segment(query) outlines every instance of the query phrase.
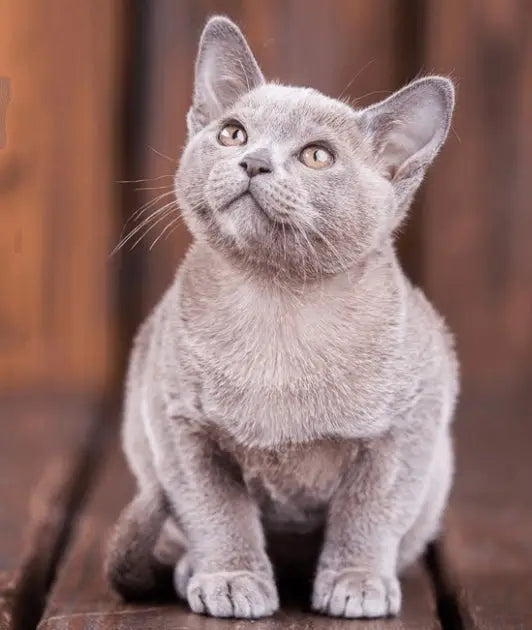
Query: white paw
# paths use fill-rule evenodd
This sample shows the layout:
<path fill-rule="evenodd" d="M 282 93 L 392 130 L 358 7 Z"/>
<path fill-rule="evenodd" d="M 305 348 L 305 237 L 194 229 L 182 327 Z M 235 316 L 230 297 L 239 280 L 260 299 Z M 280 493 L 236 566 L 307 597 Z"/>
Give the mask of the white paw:
<path fill-rule="evenodd" d="M 187 590 L 187 599 L 192 610 L 197 613 L 206 614 L 216 617 L 257 618 L 271 615 L 279 608 L 278 597 L 275 585 L 271 579 L 248 571 L 227 571 L 229 572 L 205 573 L 196 573 L 189 580 Z"/>
<path fill-rule="evenodd" d="M 185 552 L 178 562 L 174 570 L 174 587 L 176 592 L 179 597 L 185 600 L 187 599 L 187 590 L 188 584 L 192 575 L 192 569 L 188 554 Z"/>
<path fill-rule="evenodd" d="M 333 616 L 351 618 L 374 618 L 395 615 L 399 612 L 401 604 L 401 592 L 398 580 L 394 577 L 383 577 L 352 569 L 348 569 L 338 572 L 327 570 L 320 572 L 315 580 L 312 605 L 314 610 Z"/>

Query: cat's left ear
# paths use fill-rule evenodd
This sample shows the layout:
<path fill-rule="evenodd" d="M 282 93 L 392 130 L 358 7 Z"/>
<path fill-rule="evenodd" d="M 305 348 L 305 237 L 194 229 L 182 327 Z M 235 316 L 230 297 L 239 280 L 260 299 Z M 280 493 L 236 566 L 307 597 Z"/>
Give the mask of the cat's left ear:
<path fill-rule="evenodd" d="M 191 135 L 197 132 L 213 120 L 221 116 L 223 112 L 233 105 L 240 96 L 265 82 L 261 71 L 240 29 L 230 19 L 220 16 L 215 16 L 208 21 L 201 36 L 195 70 L 195 82 L 192 105 L 187 117 L 188 130 Z"/>
<path fill-rule="evenodd" d="M 384 100 L 360 112 L 360 123 L 363 131 L 369 135 L 383 174 L 395 184 L 413 177 L 420 181 L 423 174 L 438 152 L 447 136 L 454 106 L 454 87 L 449 79 L 438 76 L 431 76 L 413 82 Z"/>

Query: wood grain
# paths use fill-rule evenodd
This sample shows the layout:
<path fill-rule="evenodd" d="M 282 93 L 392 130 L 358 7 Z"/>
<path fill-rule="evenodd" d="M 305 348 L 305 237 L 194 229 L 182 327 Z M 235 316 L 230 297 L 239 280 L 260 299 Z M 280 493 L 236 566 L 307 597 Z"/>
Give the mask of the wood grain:
<path fill-rule="evenodd" d="M 466 628 L 485 629 L 531 627 L 532 614 L 532 496 L 529 489 L 532 470 L 526 445 L 531 443 L 532 394 L 530 388 L 532 365 L 532 253 L 529 243 L 532 232 L 531 196 L 532 139 L 529 130 L 532 123 L 532 16 L 526 2 L 463 2 L 452 0 L 444 3 L 430 2 L 427 11 L 427 64 L 439 72 L 452 74 L 458 85 L 454 132 L 428 179 L 424 206 L 423 279 L 428 293 L 446 316 L 456 334 L 463 375 L 463 400 L 456 424 L 458 459 L 453 513 L 443 555 Z"/>
<path fill-rule="evenodd" d="M 0 190 L 2 210 L 0 219 L 0 382 L 5 389 L 43 385 L 100 388 L 112 372 L 113 338 L 112 296 L 113 273 L 107 259 L 116 233 L 117 206 L 115 197 L 118 153 L 121 37 L 123 3 L 100 0 L 93 2 L 72 2 L 64 0 L 36 3 L 29 0 L 4 0 L 0 5 L 0 72 L 10 79 L 10 101 L 6 115 L 6 148 L 0 148 Z"/>
<path fill-rule="evenodd" d="M 426 66 L 454 77 L 458 86 L 456 114 L 449 140 L 428 177 L 425 191 L 423 249 L 423 280 L 429 295 L 442 310 L 456 334 L 466 394 L 482 399 L 488 391 L 509 402 L 516 397 L 531 402 L 530 385 L 532 378 L 532 250 L 529 243 L 532 232 L 531 200 L 532 196 L 532 139 L 530 131 L 532 120 L 532 15 L 529 3 L 516 0 L 428 2 Z"/>
<path fill-rule="evenodd" d="M 105 542 L 120 509 L 132 495 L 133 485 L 116 442 L 108 454 L 106 465 L 93 496 L 80 518 L 79 525 L 55 584 L 44 616 L 37 630 L 102 630 L 162 628 L 169 630 L 220 630 L 225 628 L 229 630 L 286 630 L 290 628 L 305 630 L 339 630 L 346 627 L 346 622 L 313 615 L 304 611 L 306 604 L 291 605 L 271 619 L 252 622 L 214 619 L 192 614 L 184 604 L 138 606 L 121 603 L 109 589 L 103 577 L 102 567 Z M 404 606 L 400 619 L 356 623 L 361 630 L 440 630 L 427 578 L 420 567 L 416 567 L 404 581 Z"/>
<path fill-rule="evenodd" d="M 0 441 L 0 494 L 2 503 L 0 513 L 0 630 L 28 630 L 38 618 L 52 576 L 72 510 L 78 504 L 83 485 L 80 475 L 83 471 L 84 455 L 89 447 L 95 417 L 92 402 L 80 397 L 34 396 L 0 398 L 0 410 L 2 437 Z"/>
<path fill-rule="evenodd" d="M 442 553 L 447 582 L 455 594 L 465 630 L 521 630 L 532 627 L 532 495 L 529 488 L 532 477 L 532 463 L 529 456 L 529 447 L 532 442 L 532 426 L 530 422 L 530 407 L 519 400 L 511 405 L 494 400 L 489 403 L 463 404 L 458 415 L 458 460 L 456 482 Z"/>
<path fill-rule="evenodd" d="M 453 509 L 443 556 L 466 628 L 532 628 L 532 495 L 529 490 L 532 471 L 528 449 L 532 435 L 532 290 L 531 208 L 532 126 L 532 16 L 529 3 L 518 1 L 449 0 L 445 2 L 430 1 L 426 6 L 426 67 L 454 78 L 458 86 L 456 115 L 448 142 L 427 179 L 423 212 L 423 283 L 428 293 L 447 318 L 455 334 L 462 367 L 463 396 L 455 427 L 458 457 Z"/>

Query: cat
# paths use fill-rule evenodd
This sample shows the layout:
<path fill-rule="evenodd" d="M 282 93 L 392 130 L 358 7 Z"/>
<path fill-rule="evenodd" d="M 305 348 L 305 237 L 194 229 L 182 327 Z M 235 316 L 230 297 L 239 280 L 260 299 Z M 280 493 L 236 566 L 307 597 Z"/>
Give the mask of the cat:
<path fill-rule="evenodd" d="M 396 615 L 401 607 L 400 571 L 415 560 L 437 534 L 454 472 L 450 429 L 458 388 L 458 367 L 451 336 L 439 315 L 401 271 L 392 240 L 427 169 L 447 136 L 454 104 L 452 81 L 436 75 L 418 79 L 379 103 L 360 110 L 311 89 L 267 83 L 240 29 L 227 18 L 216 16 L 208 20 L 200 40 L 192 105 L 187 117 L 188 139 L 175 178 L 175 195 L 194 240 L 169 289 L 139 331 L 132 352 L 126 386 L 123 446 L 139 490 L 118 520 L 109 548 L 105 569 L 112 586 L 126 598 L 140 599 L 159 594 L 164 566 L 156 550 L 165 534 L 176 543 L 173 586 L 194 612 L 220 617 L 257 618 L 273 614 L 279 607 L 277 587 L 265 544 L 268 532 L 325 532 L 312 592 L 312 609 L 327 615 L 352 618 Z"/>

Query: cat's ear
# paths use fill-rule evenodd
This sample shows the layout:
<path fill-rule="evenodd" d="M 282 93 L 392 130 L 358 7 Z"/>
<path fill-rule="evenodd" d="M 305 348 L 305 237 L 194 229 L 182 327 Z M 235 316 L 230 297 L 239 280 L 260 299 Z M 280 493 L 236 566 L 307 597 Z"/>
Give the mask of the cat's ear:
<path fill-rule="evenodd" d="M 454 104 L 454 87 L 449 79 L 437 76 L 430 76 L 413 82 L 384 100 L 360 112 L 360 123 L 364 132 L 369 135 L 384 175 L 394 183 L 398 183 L 413 177 L 420 180 L 424 172 L 436 155 L 446 138 L 450 125 Z"/>
<path fill-rule="evenodd" d="M 264 83 L 264 77 L 242 33 L 232 21 L 222 16 L 215 16 L 208 20 L 201 36 L 195 70 L 195 81 L 192 106 L 187 117 L 188 128 L 191 135 L 198 131 L 229 108 L 243 94 Z"/>

